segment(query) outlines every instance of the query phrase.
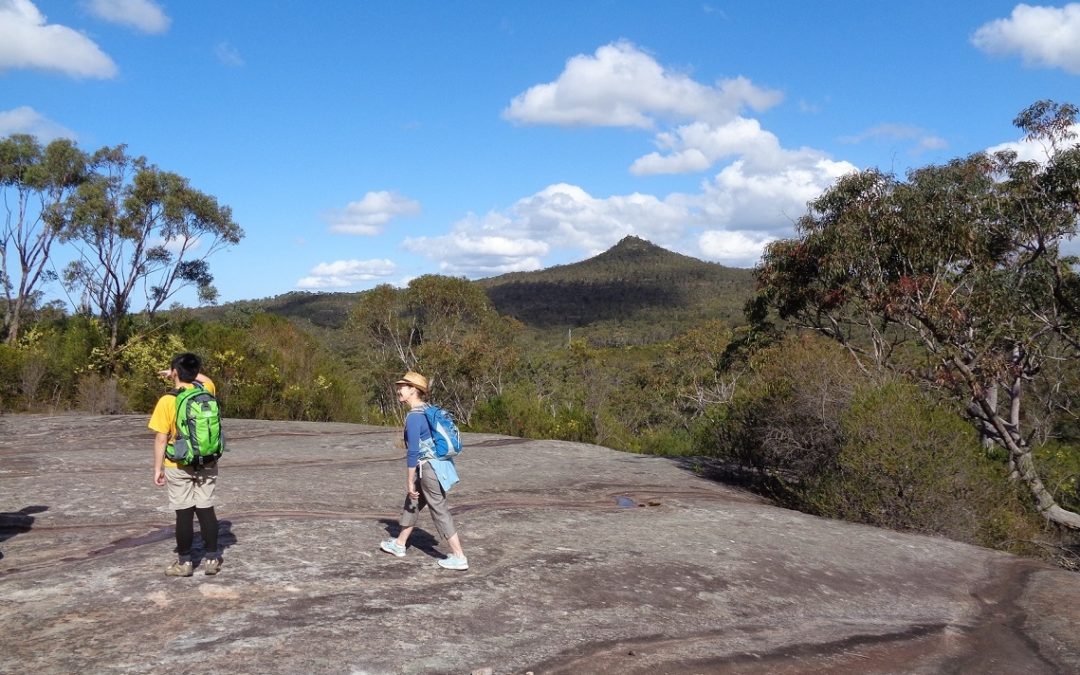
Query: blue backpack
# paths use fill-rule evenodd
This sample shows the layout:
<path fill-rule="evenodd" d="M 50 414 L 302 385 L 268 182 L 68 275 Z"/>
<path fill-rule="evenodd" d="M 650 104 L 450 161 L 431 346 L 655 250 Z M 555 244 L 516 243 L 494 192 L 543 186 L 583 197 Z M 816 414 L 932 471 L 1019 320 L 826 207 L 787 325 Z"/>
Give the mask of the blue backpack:
<path fill-rule="evenodd" d="M 454 422 L 450 413 L 435 405 L 429 404 L 424 408 L 424 413 L 430 428 L 434 445 L 433 454 L 436 459 L 448 459 L 459 455 L 462 450 L 460 433 Z"/>

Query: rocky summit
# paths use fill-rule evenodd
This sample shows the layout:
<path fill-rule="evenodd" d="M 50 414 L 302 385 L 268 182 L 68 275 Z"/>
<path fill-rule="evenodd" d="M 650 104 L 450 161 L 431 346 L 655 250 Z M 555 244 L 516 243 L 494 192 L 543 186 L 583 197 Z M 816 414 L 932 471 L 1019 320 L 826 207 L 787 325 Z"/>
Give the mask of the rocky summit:
<path fill-rule="evenodd" d="M 1080 576 L 1045 564 L 938 538 L 906 534 L 804 515 L 695 475 L 694 462 L 625 454 L 591 445 L 468 433 L 451 502 L 471 568 L 465 572 L 441 570 L 435 562 L 448 552 L 425 513 L 403 559 L 379 551 L 378 542 L 396 533 L 406 474 L 396 429 L 362 425 L 225 420 L 231 450 L 222 459 L 218 504 L 225 564 L 217 576 L 165 577 L 164 568 L 174 559 L 173 518 L 163 489 L 152 485 L 152 438 L 144 416 L 0 416 L 0 673 L 36 673 L 1060 673 L 1080 673 Z"/>

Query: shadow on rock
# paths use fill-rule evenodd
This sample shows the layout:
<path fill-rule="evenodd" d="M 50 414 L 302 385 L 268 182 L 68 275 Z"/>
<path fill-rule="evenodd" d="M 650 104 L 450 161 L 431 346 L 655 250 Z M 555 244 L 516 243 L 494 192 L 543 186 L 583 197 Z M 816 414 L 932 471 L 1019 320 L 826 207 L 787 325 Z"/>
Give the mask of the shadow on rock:
<path fill-rule="evenodd" d="M 29 532 L 32 528 L 34 520 L 33 515 L 48 510 L 48 506 L 40 505 L 31 505 L 14 512 L 6 512 L 0 513 L 0 543 L 18 534 Z M 4 553 L 0 552 L 0 560 Z"/>
<path fill-rule="evenodd" d="M 434 558 L 441 559 L 445 557 L 443 553 L 439 552 L 436 548 L 439 542 L 436 537 L 419 527 L 416 527 L 410 536 L 408 541 L 408 545 Z M 383 525 L 390 538 L 396 538 L 400 533 L 402 529 L 397 521 L 390 519 L 380 519 L 379 522 Z"/>
<path fill-rule="evenodd" d="M 228 547 L 235 545 L 238 540 L 232 530 L 233 522 L 228 520 L 219 520 L 218 525 L 218 551 L 223 555 Z M 193 558 L 197 563 L 206 557 L 205 543 L 202 538 L 201 532 L 197 532 L 192 546 Z"/>
<path fill-rule="evenodd" d="M 770 496 L 781 492 L 783 484 L 775 477 L 753 468 L 711 457 L 699 456 L 674 456 L 665 458 L 679 468 L 706 479 L 734 487 L 742 488 L 761 495 Z"/>

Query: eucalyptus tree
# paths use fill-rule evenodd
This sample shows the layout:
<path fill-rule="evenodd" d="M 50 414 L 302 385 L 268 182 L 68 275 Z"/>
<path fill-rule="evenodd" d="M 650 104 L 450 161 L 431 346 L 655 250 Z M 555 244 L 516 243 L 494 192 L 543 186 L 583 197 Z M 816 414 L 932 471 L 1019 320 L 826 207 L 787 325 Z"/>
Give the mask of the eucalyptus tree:
<path fill-rule="evenodd" d="M 1040 478 L 1030 450 L 1031 430 L 1024 427 L 1027 388 L 1043 386 L 1054 359 L 1065 349 L 1073 361 L 1080 355 L 1080 285 L 1076 258 L 1063 254 L 1061 246 L 1076 235 L 1080 205 L 1080 147 L 1072 142 L 1078 108 L 1043 100 L 1023 111 L 1013 123 L 1048 150 L 1047 162 L 1021 161 L 1015 152 L 982 153 L 909 172 L 906 181 L 873 169 L 849 175 L 809 205 L 809 212 L 796 223 L 798 238 L 771 243 L 756 271 L 761 289 L 753 305 L 759 319 L 769 306 L 793 324 L 818 331 L 844 344 L 865 368 L 884 367 L 898 369 L 958 398 L 986 437 L 1005 449 L 1013 476 L 1029 486 L 1041 515 L 1053 522 L 1080 529 L 1080 514 L 1062 508 Z"/>
<path fill-rule="evenodd" d="M 217 297 L 208 261 L 213 254 L 240 241 L 244 233 L 233 220 L 230 207 L 219 205 L 216 198 L 192 188 L 186 178 L 150 165 L 144 157 L 129 157 L 124 145 L 98 150 L 90 159 L 94 171 L 69 200 L 62 237 L 73 246 L 78 255 L 64 270 L 65 285 L 80 298 L 80 308 L 97 315 L 109 330 L 111 350 L 118 348 L 121 321 L 131 312 L 146 312 L 150 317 L 181 289 L 195 286 L 200 302 L 213 303 Z"/>
<path fill-rule="evenodd" d="M 465 279 L 438 275 L 423 275 L 412 280 L 404 290 L 384 284 L 364 293 L 350 315 L 350 325 L 364 343 L 368 370 L 372 375 L 376 401 L 384 413 L 396 409 L 396 399 L 386 383 L 403 370 L 420 370 L 432 380 L 435 397 L 461 421 L 467 424 L 478 403 L 502 391 L 519 357 L 516 341 L 522 326 L 515 320 L 498 315 L 481 287 Z"/>
<path fill-rule="evenodd" d="M 56 280 L 57 275 L 52 268 L 52 247 L 59 235 L 63 222 L 64 203 L 87 176 L 87 157 L 71 140 L 57 139 L 44 146 L 32 135 L 16 134 L 0 140 L 0 193 L 5 213 L 0 233 L 0 283 L 4 296 L 2 336 L 8 344 L 17 342 L 26 312 L 34 305 L 45 284 Z"/>

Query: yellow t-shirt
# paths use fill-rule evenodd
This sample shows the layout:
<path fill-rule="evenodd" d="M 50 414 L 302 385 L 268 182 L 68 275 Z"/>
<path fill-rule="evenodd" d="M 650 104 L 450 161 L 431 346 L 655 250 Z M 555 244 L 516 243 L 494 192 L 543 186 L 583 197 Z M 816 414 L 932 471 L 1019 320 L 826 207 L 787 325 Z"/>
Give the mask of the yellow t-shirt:
<path fill-rule="evenodd" d="M 168 435 L 168 445 L 174 444 L 176 436 L 176 396 L 170 393 L 163 396 L 158 400 L 147 427 L 158 433 L 164 433 Z M 216 396 L 216 387 L 210 379 L 206 378 L 200 384 L 211 394 Z M 175 468 L 177 465 L 166 457 L 163 463 L 165 467 Z M 181 383 L 180 388 L 187 388 L 194 385 Z"/>

